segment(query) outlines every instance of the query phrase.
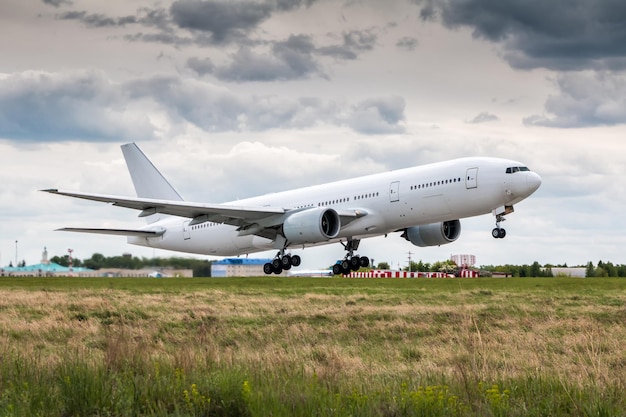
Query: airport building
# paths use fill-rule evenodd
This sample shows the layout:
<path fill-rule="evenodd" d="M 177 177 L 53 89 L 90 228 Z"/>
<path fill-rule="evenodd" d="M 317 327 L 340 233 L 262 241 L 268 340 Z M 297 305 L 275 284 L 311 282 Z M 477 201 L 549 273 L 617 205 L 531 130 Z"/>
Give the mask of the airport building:
<path fill-rule="evenodd" d="M 211 267 L 211 277 L 232 277 L 236 276 L 240 277 L 255 276 L 265 276 L 263 269 L 264 264 L 273 261 L 270 259 L 259 259 L 237 258 L 226 258 L 219 261 L 212 262 Z"/>

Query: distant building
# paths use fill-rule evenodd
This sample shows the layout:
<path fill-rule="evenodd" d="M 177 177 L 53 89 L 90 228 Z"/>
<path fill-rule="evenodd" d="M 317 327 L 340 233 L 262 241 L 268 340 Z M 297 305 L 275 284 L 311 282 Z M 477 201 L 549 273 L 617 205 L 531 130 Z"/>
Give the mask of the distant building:
<path fill-rule="evenodd" d="M 161 268 L 136 270 L 116 268 L 111 268 L 95 270 L 82 267 L 67 267 L 49 261 L 47 249 L 44 247 L 41 263 L 33 265 L 18 267 L 8 266 L 0 267 L 0 276 L 13 277 L 48 277 L 61 276 L 84 277 L 154 277 L 158 278 L 163 277 L 193 277 L 193 269 L 181 269 Z M 129 253 L 122 256 L 131 256 Z"/>
<path fill-rule="evenodd" d="M 270 259 L 259 259 L 237 258 L 226 258 L 219 261 L 212 262 L 211 267 L 211 277 L 232 277 L 237 276 L 241 277 L 252 276 L 261 276 L 265 275 L 263 268 L 264 264 L 273 261 Z"/>

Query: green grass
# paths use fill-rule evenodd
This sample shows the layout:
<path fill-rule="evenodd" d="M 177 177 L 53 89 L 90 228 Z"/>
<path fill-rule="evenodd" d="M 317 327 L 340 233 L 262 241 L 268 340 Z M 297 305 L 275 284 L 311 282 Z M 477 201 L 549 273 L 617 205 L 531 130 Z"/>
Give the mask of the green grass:
<path fill-rule="evenodd" d="M 260 277 L 223 279 L 0 278 L 0 416 L 364 416 L 607 416 L 626 415 L 626 279 L 527 278 L 515 279 L 369 279 Z"/>

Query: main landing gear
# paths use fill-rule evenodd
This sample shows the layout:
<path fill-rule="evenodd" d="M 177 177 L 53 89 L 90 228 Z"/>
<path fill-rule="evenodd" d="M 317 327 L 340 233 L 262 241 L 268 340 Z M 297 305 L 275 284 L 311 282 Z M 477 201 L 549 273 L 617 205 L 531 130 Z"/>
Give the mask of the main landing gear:
<path fill-rule="evenodd" d="M 343 260 L 337 262 L 332 268 L 333 274 L 336 275 L 346 275 L 353 271 L 355 271 L 362 267 L 369 267 L 369 258 L 365 256 L 359 256 L 353 254 L 358 248 L 360 240 L 356 239 L 350 239 L 345 244 L 341 242 L 347 252 L 348 252 Z"/>
<path fill-rule="evenodd" d="M 284 249 L 279 251 L 275 257 L 271 262 L 264 264 L 263 268 L 264 274 L 280 274 L 284 270 L 288 270 L 292 267 L 296 267 L 301 264 L 301 260 L 300 256 L 296 255 L 284 254 Z"/>

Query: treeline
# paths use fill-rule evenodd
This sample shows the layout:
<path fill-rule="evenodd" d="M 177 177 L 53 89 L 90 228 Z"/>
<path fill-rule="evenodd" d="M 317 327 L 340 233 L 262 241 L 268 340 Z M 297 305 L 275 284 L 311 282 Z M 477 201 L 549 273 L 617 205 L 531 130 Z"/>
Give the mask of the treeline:
<path fill-rule="evenodd" d="M 83 267 L 96 270 L 107 268 L 136 269 L 137 270 L 145 268 L 163 268 L 186 269 L 193 269 L 193 276 L 210 276 L 211 262 L 207 260 L 180 257 L 156 258 L 135 257 L 130 255 L 107 257 L 99 253 L 94 253 L 90 258 L 82 260 L 73 257 L 72 262 L 74 267 Z M 69 255 L 62 256 L 53 256 L 49 261 L 64 266 L 69 266 Z"/>
<path fill-rule="evenodd" d="M 479 270 L 491 273 L 501 273 L 510 275 L 516 277 L 553 277 L 552 268 L 567 268 L 567 264 L 559 265 L 548 264 L 541 266 L 537 261 L 530 265 L 520 265 L 481 266 Z M 580 268 L 585 268 L 585 277 L 626 277 L 626 264 L 622 264 L 616 265 L 611 262 L 598 261 L 597 265 L 590 261 L 584 266 L 576 266 Z"/>

